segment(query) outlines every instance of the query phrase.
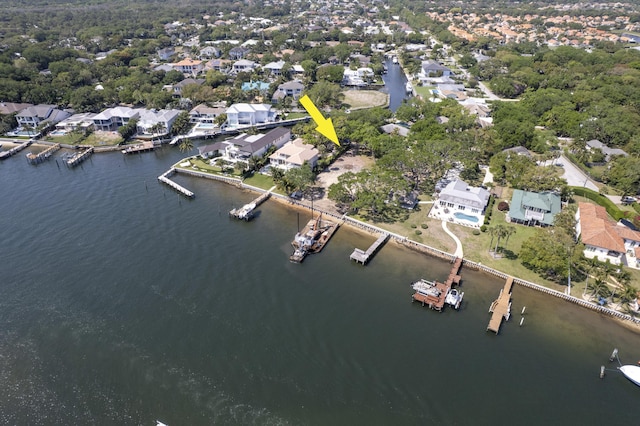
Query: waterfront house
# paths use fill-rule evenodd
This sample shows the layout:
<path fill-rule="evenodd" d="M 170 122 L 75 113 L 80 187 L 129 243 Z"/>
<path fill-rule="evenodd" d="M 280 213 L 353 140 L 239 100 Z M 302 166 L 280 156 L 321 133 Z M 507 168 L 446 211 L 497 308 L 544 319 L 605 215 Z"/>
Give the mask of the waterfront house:
<path fill-rule="evenodd" d="M 450 182 L 443 188 L 439 194 L 437 204 L 448 213 L 463 212 L 477 216 L 482 215 L 489 200 L 490 193 L 486 189 L 479 187 L 472 187 L 462 180 L 457 179 Z"/>
<path fill-rule="evenodd" d="M 26 103 L 0 102 L 0 115 L 6 115 L 19 112 L 26 108 L 34 106 L 33 104 Z"/>
<path fill-rule="evenodd" d="M 277 112 L 271 105 L 265 104 L 256 104 L 238 103 L 232 105 L 226 110 L 227 118 L 227 124 L 229 127 L 250 126 L 267 123 L 274 122 L 276 118 Z"/>
<path fill-rule="evenodd" d="M 549 192 L 545 192 L 539 193 L 515 189 L 511 198 L 510 209 L 506 219 L 509 222 L 517 223 L 532 226 L 549 226 L 553 225 L 555 215 L 561 211 L 561 200 L 559 195 Z"/>
<path fill-rule="evenodd" d="M 109 108 L 99 113 L 93 117 L 94 127 L 96 131 L 115 131 L 120 127 L 126 125 L 130 120 L 139 118 L 139 111 L 129 107 L 119 106 L 117 107 Z"/>
<path fill-rule="evenodd" d="M 94 124 L 93 119 L 97 114 L 93 113 L 78 113 L 71 116 L 57 123 L 55 127 L 58 132 L 63 133 L 74 131 L 86 131 L 93 128 Z"/>
<path fill-rule="evenodd" d="M 626 265 L 633 268 L 640 269 L 640 232 L 633 230 L 610 219 L 604 207 L 590 203 L 580 202 L 576 214 L 576 235 L 584 245 L 584 256 L 591 259 L 596 258 L 603 262 L 609 262 L 615 265 Z"/>
<path fill-rule="evenodd" d="M 452 76 L 452 71 L 447 67 L 438 63 L 438 62 L 432 60 L 422 61 L 419 77 L 422 79 L 425 79 L 437 77 L 448 77 Z"/>
<path fill-rule="evenodd" d="M 272 167 L 287 171 L 293 168 L 298 168 L 307 163 L 313 168 L 316 166 L 320 153 L 313 145 L 306 144 L 303 139 L 298 138 L 288 143 L 269 156 L 269 162 Z"/>
<path fill-rule="evenodd" d="M 226 108 L 222 107 L 211 107 L 205 104 L 201 104 L 197 106 L 190 110 L 189 115 L 191 123 L 200 123 L 213 124 L 218 116 L 225 113 Z"/>
<path fill-rule="evenodd" d="M 230 139 L 221 142 L 219 152 L 224 160 L 234 163 L 238 161 L 247 163 L 250 158 L 257 158 L 263 156 L 273 145 L 278 149 L 283 147 L 286 143 L 290 141 L 291 133 L 289 129 L 284 127 L 278 127 L 265 134 L 261 133 L 256 135 L 242 134 Z"/>
<path fill-rule="evenodd" d="M 72 115 L 70 112 L 58 109 L 55 105 L 39 104 L 40 105 L 31 106 L 23 109 L 17 113 L 15 117 L 20 127 L 34 129 L 43 124 L 55 124 Z"/>
<path fill-rule="evenodd" d="M 171 130 L 172 125 L 181 112 L 180 110 L 174 109 L 164 109 L 158 110 L 138 109 L 138 120 L 136 125 L 138 136 L 149 136 L 154 137 L 167 135 Z"/>

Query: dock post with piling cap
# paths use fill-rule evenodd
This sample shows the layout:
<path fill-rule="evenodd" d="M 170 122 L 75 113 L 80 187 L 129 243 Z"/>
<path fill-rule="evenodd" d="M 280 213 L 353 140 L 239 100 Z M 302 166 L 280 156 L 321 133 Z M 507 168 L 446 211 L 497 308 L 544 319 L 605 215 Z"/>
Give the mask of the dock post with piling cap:
<path fill-rule="evenodd" d="M 599 374 L 600 379 L 603 379 L 605 375 L 605 366 L 603 366 L 605 365 L 601 366 L 600 371 L 600 376 Z"/>
<path fill-rule="evenodd" d="M 618 353 L 618 349 L 616 348 L 615 347 L 609 359 L 610 362 L 613 362 L 617 357 Z"/>

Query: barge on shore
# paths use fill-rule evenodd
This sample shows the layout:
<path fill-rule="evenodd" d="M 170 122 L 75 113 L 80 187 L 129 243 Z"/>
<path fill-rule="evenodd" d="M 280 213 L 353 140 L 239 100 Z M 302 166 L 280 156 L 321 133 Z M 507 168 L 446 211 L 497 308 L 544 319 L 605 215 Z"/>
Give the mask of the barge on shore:
<path fill-rule="evenodd" d="M 326 220 L 322 220 L 321 215 L 316 219 L 311 219 L 301 232 L 296 233 L 294 239 L 291 243 L 294 249 L 293 253 L 290 257 L 290 261 L 297 263 L 301 263 L 308 253 L 320 253 L 340 224 Z"/>

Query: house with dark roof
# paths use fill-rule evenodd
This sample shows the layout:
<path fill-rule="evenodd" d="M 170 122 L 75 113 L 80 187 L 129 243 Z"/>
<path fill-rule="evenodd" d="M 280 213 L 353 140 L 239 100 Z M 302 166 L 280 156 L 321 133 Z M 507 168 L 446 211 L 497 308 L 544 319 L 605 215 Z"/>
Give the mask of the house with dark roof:
<path fill-rule="evenodd" d="M 304 85 L 299 81 L 295 80 L 280 84 L 277 89 L 274 93 L 272 97 L 272 103 L 276 103 L 281 100 L 287 97 L 291 97 L 294 101 L 300 98 L 304 89 Z"/>
<path fill-rule="evenodd" d="M 19 112 L 26 108 L 32 107 L 35 105 L 27 103 L 0 102 L 0 115 L 6 115 Z"/>
<path fill-rule="evenodd" d="M 291 138 L 291 134 L 290 129 L 283 127 L 278 127 L 265 134 L 261 133 L 255 135 L 251 135 L 244 133 L 227 140 L 198 148 L 201 156 L 210 157 L 219 154 L 223 160 L 233 163 L 240 162 L 246 163 L 251 158 L 256 158 L 262 156 L 268 151 L 270 147 L 274 146 L 278 149 L 284 146 Z"/>
<path fill-rule="evenodd" d="M 616 155 L 628 157 L 628 153 L 621 149 L 617 148 L 611 148 L 604 144 L 600 141 L 595 139 L 586 142 L 586 148 L 590 151 L 596 149 L 600 149 L 605 156 L 605 161 L 608 162 L 610 161 L 612 156 L 616 156 Z"/>
<path fill-rule="evenodd" d="M 15 116 L 19 126 L 24 127 L 37 128 L 42 123 L 55 124 L 71 116 L 70 112 L 58 109 L 55 105 L 38 104 L 40 105 L 31 106 L 23 109 L 19 112 Z"/>
<path fill-rule="evenodd" d="M 229 58 L 233 60 L 238 60 L 244 58 L 250 51 L 251 50 L 246 47 L 240 46 L 236 46 L 229 50 Z"/>
<path fill-rule="evenodd" d="M 561 211 L 561 200 L 559 195 L 549 192 L 545 192 L 539 193 L 515 189 L 512 196 L 509 213 L 505 219 L 509 222 L 523 224 L 529 226 L 549 226 L 553 225 L 555 215 Z"/>
<path fill-rule="evenodd" d="M 625 265 L 640 270 L 640 232 L 631 229 L 610 219 L 604 207 L 590 203 L 580 202 L 576 214 L 576 235 L 585 246 L 584 256 L 591 259 L 596 258 L 603 262 L 609 262 L 615 265 Z"/>

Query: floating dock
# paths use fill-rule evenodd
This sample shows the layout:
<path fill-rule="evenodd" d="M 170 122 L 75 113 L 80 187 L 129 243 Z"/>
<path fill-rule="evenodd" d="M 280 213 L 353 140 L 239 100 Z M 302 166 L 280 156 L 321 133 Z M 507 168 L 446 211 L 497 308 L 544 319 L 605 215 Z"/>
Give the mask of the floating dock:
<path fill-rule="evenodd" d="M 297 263 L 301 263 L 308 253 L 317 253 L 321 251 L 341 224 L 325 220 L 321 220 L 321 215 L 316 219 L 311 219 L 303 229 L 302 231 L 297 233 L 292 242 L 294 252 L 290 257 L 290 261 Z"/>
<path fill-rule="evenodd" d="M 61 149 L 61 144 L 57 143 L 51 146 L 43 151 L 37 154 L 31 153 L 26 154 L 27 160 L 30 164 L 35 165 L 43 162 L 50 158 L 53 153 Z"/>
<path fill-rule="evenodd" d="M 176 173 L 175 169 L 172 168 L 157 178 L 160 182 L 164 183 L 173 188 L 180 193 L 190 198 L 194 198 L 195 194 L 191 191 L 185 188 L 169 179 L 169 177 Z"/>
<path fill-rule="evenodd" d="M 126 147 L 126 148 L 121 151 L 124 155 L 144 152 L 153 151 L 156 147 L 153 142 L 146 141 L 148 142 L 144 142 Z"/>
<path fill-rule="evenodd" d="M 94 151 L 94 147 L 90 147 L 86 149 L 71 156 L 66 159 L 66 163 L 67 167 L 74 167 L 78 165 L 84 161 L 92 155 Z"/>
<path fill-rule="evenodd" d="M 508 277 L 506 281 L 503 289 L 501 289 L 499 296 L 491 305 L 489 311 L 493 314 L 488 325 L 487 329 L 498 334 L 503 318 L 507 321 L 510 317 L 511 305 L 511 296 L 513 281 L 513 277 Z"/>
<path fill-rule="evenodd" d="M 0 160 L 3 160 L 12 156 L 26 148 L 32 144 L 34 142 L 31 140 L 29 140 L 16 146 L 6 151 L 4 151 L 0 152 Z"/>
<path fill-rule="evenodd" d="M 353 260 L 358 263 L 365 265 L 375 254 L 384 244 L 389 238 L 389 234 L 385 233 L 378 238 L 366 251 L 364 251 L 356 247 L 353 252 L 350 256 L 350 260 Z"/>
<path fill-rule="evenodd" d="M 259 205 L 265 201 L 271 196 L 271 192 L 265 192 L 257 198 L 250 203 L 246 204 L 242 207 L 238 209 L 232 209 L 229 213 L 230 216 L 239 219 L 248 221 L 252 219 L 254 211 Z"/>
<path fill-rule="evenodd" d="M 453 261 L 453 265 L 447 280 L 443 283 L 436 281 L 429 281 L 422 279 L 412 283 L 412 288 L 416 291 L 412 296 L 412 302 L 415 301 L 422 303 L 422 306 L 427 306 L 432 309 L 440 311 L 444 308 L 445 304 L 450 304 L 457 310 L 461 303 L 464 293 L 452 288 L 455 285 L 459 285 L 461 278 L 459 272 L 462 265 L 462 259 L 457 257 Z"/>

